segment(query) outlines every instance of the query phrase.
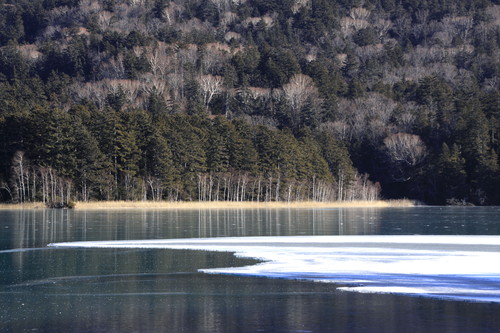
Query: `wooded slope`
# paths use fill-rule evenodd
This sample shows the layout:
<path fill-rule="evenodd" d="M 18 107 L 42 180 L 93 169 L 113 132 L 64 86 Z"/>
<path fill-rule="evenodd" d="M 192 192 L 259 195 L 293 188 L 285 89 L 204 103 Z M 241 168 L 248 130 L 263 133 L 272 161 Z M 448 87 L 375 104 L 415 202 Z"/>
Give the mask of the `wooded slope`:
<path fill-rule="evenodd" d="M 478 204 L 500 204 L 500 174 L 498 162 L 500 95 L 500 4 L 498 0 L 356 1 L 302 0 L 44 0 L 0 0 L 0 199 L 4 201 L 116 199 L 227 200 L 300 200 L 375 199 L 380 193 L 387 198 L 407 197 L 437 204 L 467 202 Z"/>

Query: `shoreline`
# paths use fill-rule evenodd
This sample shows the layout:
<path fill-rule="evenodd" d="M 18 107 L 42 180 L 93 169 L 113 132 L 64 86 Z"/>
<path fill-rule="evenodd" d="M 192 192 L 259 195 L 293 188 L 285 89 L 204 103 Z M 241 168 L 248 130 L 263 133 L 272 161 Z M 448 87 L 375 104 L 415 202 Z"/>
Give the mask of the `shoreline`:
<path fill-rule="evenodd" d="M 162 201 L 102 201 L 80 202 L 75 203 L 74 209 L 79 210 L 122 210 L 145 209 L 167 210 L 198 209 L 281 209 L 285 208 L 296 209 L 323 208 L 378 208 L 401 207 L 413 207 L 419 205 L 414 201 L 404 199 L 400 200 L 355 201 L 321 202 L 306 201 L 294 202 L 251 202 L 247 201 L 241 202 L 211 201 L 180 202 Z M 0 204 L 0 210 L 45 209 L 44 203 L 26 203 L 24 204 Z"/>
<path fill-rule="evenodd" d="M 22 210 L 27 209 L 25 210 L 32 209 L 47 209 L 46 205 L 42 202 L 28 202 L 30 203 L 14 204 L 7 204 L 1 203 L 0 206 L 0 210 Z"/>

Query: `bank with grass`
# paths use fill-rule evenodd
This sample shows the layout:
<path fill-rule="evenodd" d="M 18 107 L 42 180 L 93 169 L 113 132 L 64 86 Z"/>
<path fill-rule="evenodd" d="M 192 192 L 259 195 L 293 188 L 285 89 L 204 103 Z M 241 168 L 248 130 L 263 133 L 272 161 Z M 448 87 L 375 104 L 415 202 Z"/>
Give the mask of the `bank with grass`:
<path fill-rule="evenodd" d="M 298 209 L 321 208 L 373 208 L 396 207 L 411 207 L 418 204 L 410 200 L 390 200 L 386 201 L 380 200 L 374 201 L 347 201 L 325 202 L 302 201 L 290 202 L 251 202 L 247 201 L 239 202 L 215 201 L 207 202 L 208 201 L 185 202 L 153 201 L 114 201 L 92 202 L 75 202 L 75 209 L 82 210 L 117 209 L 281 209 L 285 208 Z"/>
<path fill-rule="evenodd" d="M 403 199 L 404 200 L 386 200 L 364 201 L 346 201 L 324 202 L 305 201 L 285 202 L 258 202 L 242 201 L 238 202 L 218 201 L 192 201 L 190 202 L 184 201 L 101 201 L 73 202 L 68 208 L 80 210 L 116 210 L 149 209 L 157 210 L 168 209 L 174 210 L 179 209 L 282 209 L 287 208 L 294 209 L 333 208 L 375 208 L 398 207 L 412 207 L 420 204 L 415 201 Z M 46 209 L 52 208 L 41 202 L 34 203 L 12 204 L 0 204 L 0 210 Z"/>

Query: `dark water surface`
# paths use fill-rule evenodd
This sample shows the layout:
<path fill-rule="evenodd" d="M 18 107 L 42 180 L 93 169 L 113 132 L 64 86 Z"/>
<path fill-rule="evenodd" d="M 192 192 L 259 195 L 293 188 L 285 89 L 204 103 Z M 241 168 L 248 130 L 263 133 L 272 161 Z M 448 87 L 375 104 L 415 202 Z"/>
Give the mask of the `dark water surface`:
<path fill-rule="evenodd" d="M 153 211 L 84 211 L 50 210 L 0 211 L 0 332 L 427 332 L 500 332 L 500 304 L 447 301 L 416 297 L 345 292 L 338 291 L 333 284 L 232 276 L 221 276 L 198 273 L 198 269 L 245 265 L 253 261 L 235 258 L 231 254 L 175 250 L 107 249 L 55 249 L 45 247 L 49 243 L 75 241 L 151 239 L 236 236 L 317 235 L 500 235 L 500 208 L 458 207 L 417 207 L 390 209 L 253 210 Z"/>

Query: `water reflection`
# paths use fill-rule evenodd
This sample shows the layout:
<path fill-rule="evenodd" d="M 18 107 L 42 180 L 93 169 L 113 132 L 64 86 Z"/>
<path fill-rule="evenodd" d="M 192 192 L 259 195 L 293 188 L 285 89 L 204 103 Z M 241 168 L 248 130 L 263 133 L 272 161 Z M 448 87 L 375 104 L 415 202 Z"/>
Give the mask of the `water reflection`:
<path fill-rule="evenodd" d="M 499 306 L 492 304 L 472 304 L 464 302 L 450 302 L 385 295 L 371 295 L 339 292 L 331 285 L 279 280 L 184 274 L 180 275 L 113 277 L 94 278 L 87 281 L 67 281 L 51 286 L 32 287 L 30 298 L 13 295 L 9 311 L 13 316 L 0 325 L 6 331 L 26 331 L 35 328 L 40 331 L 105 332 L 278 332 L 390 332 L 493 332 L 500 326 Z M 92 293 L 82 289 L 90 284 L 95 285 Z"/>
<path fill-rule="evenodd" d="M 0 250 L 42 247 L 49 243 L 79 240 L 119 240 L 140 239 L 256 236 L 327 235 L 426 234 L 450 235 L 457 234 L 500 234 L 500 209 L 492 207 L 459 208 L 451 207 L 417 207 L 415 208 L 383 209 L 245 209 L 211 210 L 176 210 L 90 211 L 55 210 L 30 210 L 0 211 Z"/>
<path fill-rule="evenodd" d="M 49 243 L 76 240 L 101 240 L 175 238 L 242 236 L 329 235 L 347 235 L 376 234 L 380 231 L 382 209 L 256 209 L 204 210 L 146 210 L 124 211 L 79 211 L 46 209 L 44 210 L 21 210 L 0 212 L 3 227 L 0 232 L 1 249 L 17 249 L 41 247 Z"/>
<path fill-rule="evenodd" d="M 300 235 L 342 235 L 375 234 L 379 232 L 381 220 L 381 210 L 372 209 L 247 209 L 213 210 L 186 210 L 80 211 L 45 209 L 43 210 L 30 210 L 0 211 L 0 218 L 3 227 L 0 231 L 0 250 L 15 249 L 43 248 L 50 243 L 73 241 L 149 239 L 170 238 L 195 238 L 237 236 L 277 236 Z M 12 253 L 10 266 L 20 271 L 24 270 L 27 251 L 18 251 Z"/>
<path fill-rule="evenodd" d="M 0 332 L 15 332 L 35 329 L 39 332 L 69 331 L 76 332 L 180 331 L 199 332 L 313 331 L 318 332 L 496 332 L 500 326 L 500 305 L 444 301 L 387 295 L 375 295 L 340 292 L 330 285 L 303 282 L 227 276 L 214 276 L 197 273 L 198 269 L 250 264 L 227 253 L 210 253 L 195 251 L 91 249 L 54 250 L 46 248 L 46 243 L 78 241 L 240 236 L 419 234 L 500 234 L 500 210 L 496 208 L 461 209 L 430 207 L 401 209 L 283 209 L 179 210 L 91 211 L 53 210 L 0 211 Z"/>

